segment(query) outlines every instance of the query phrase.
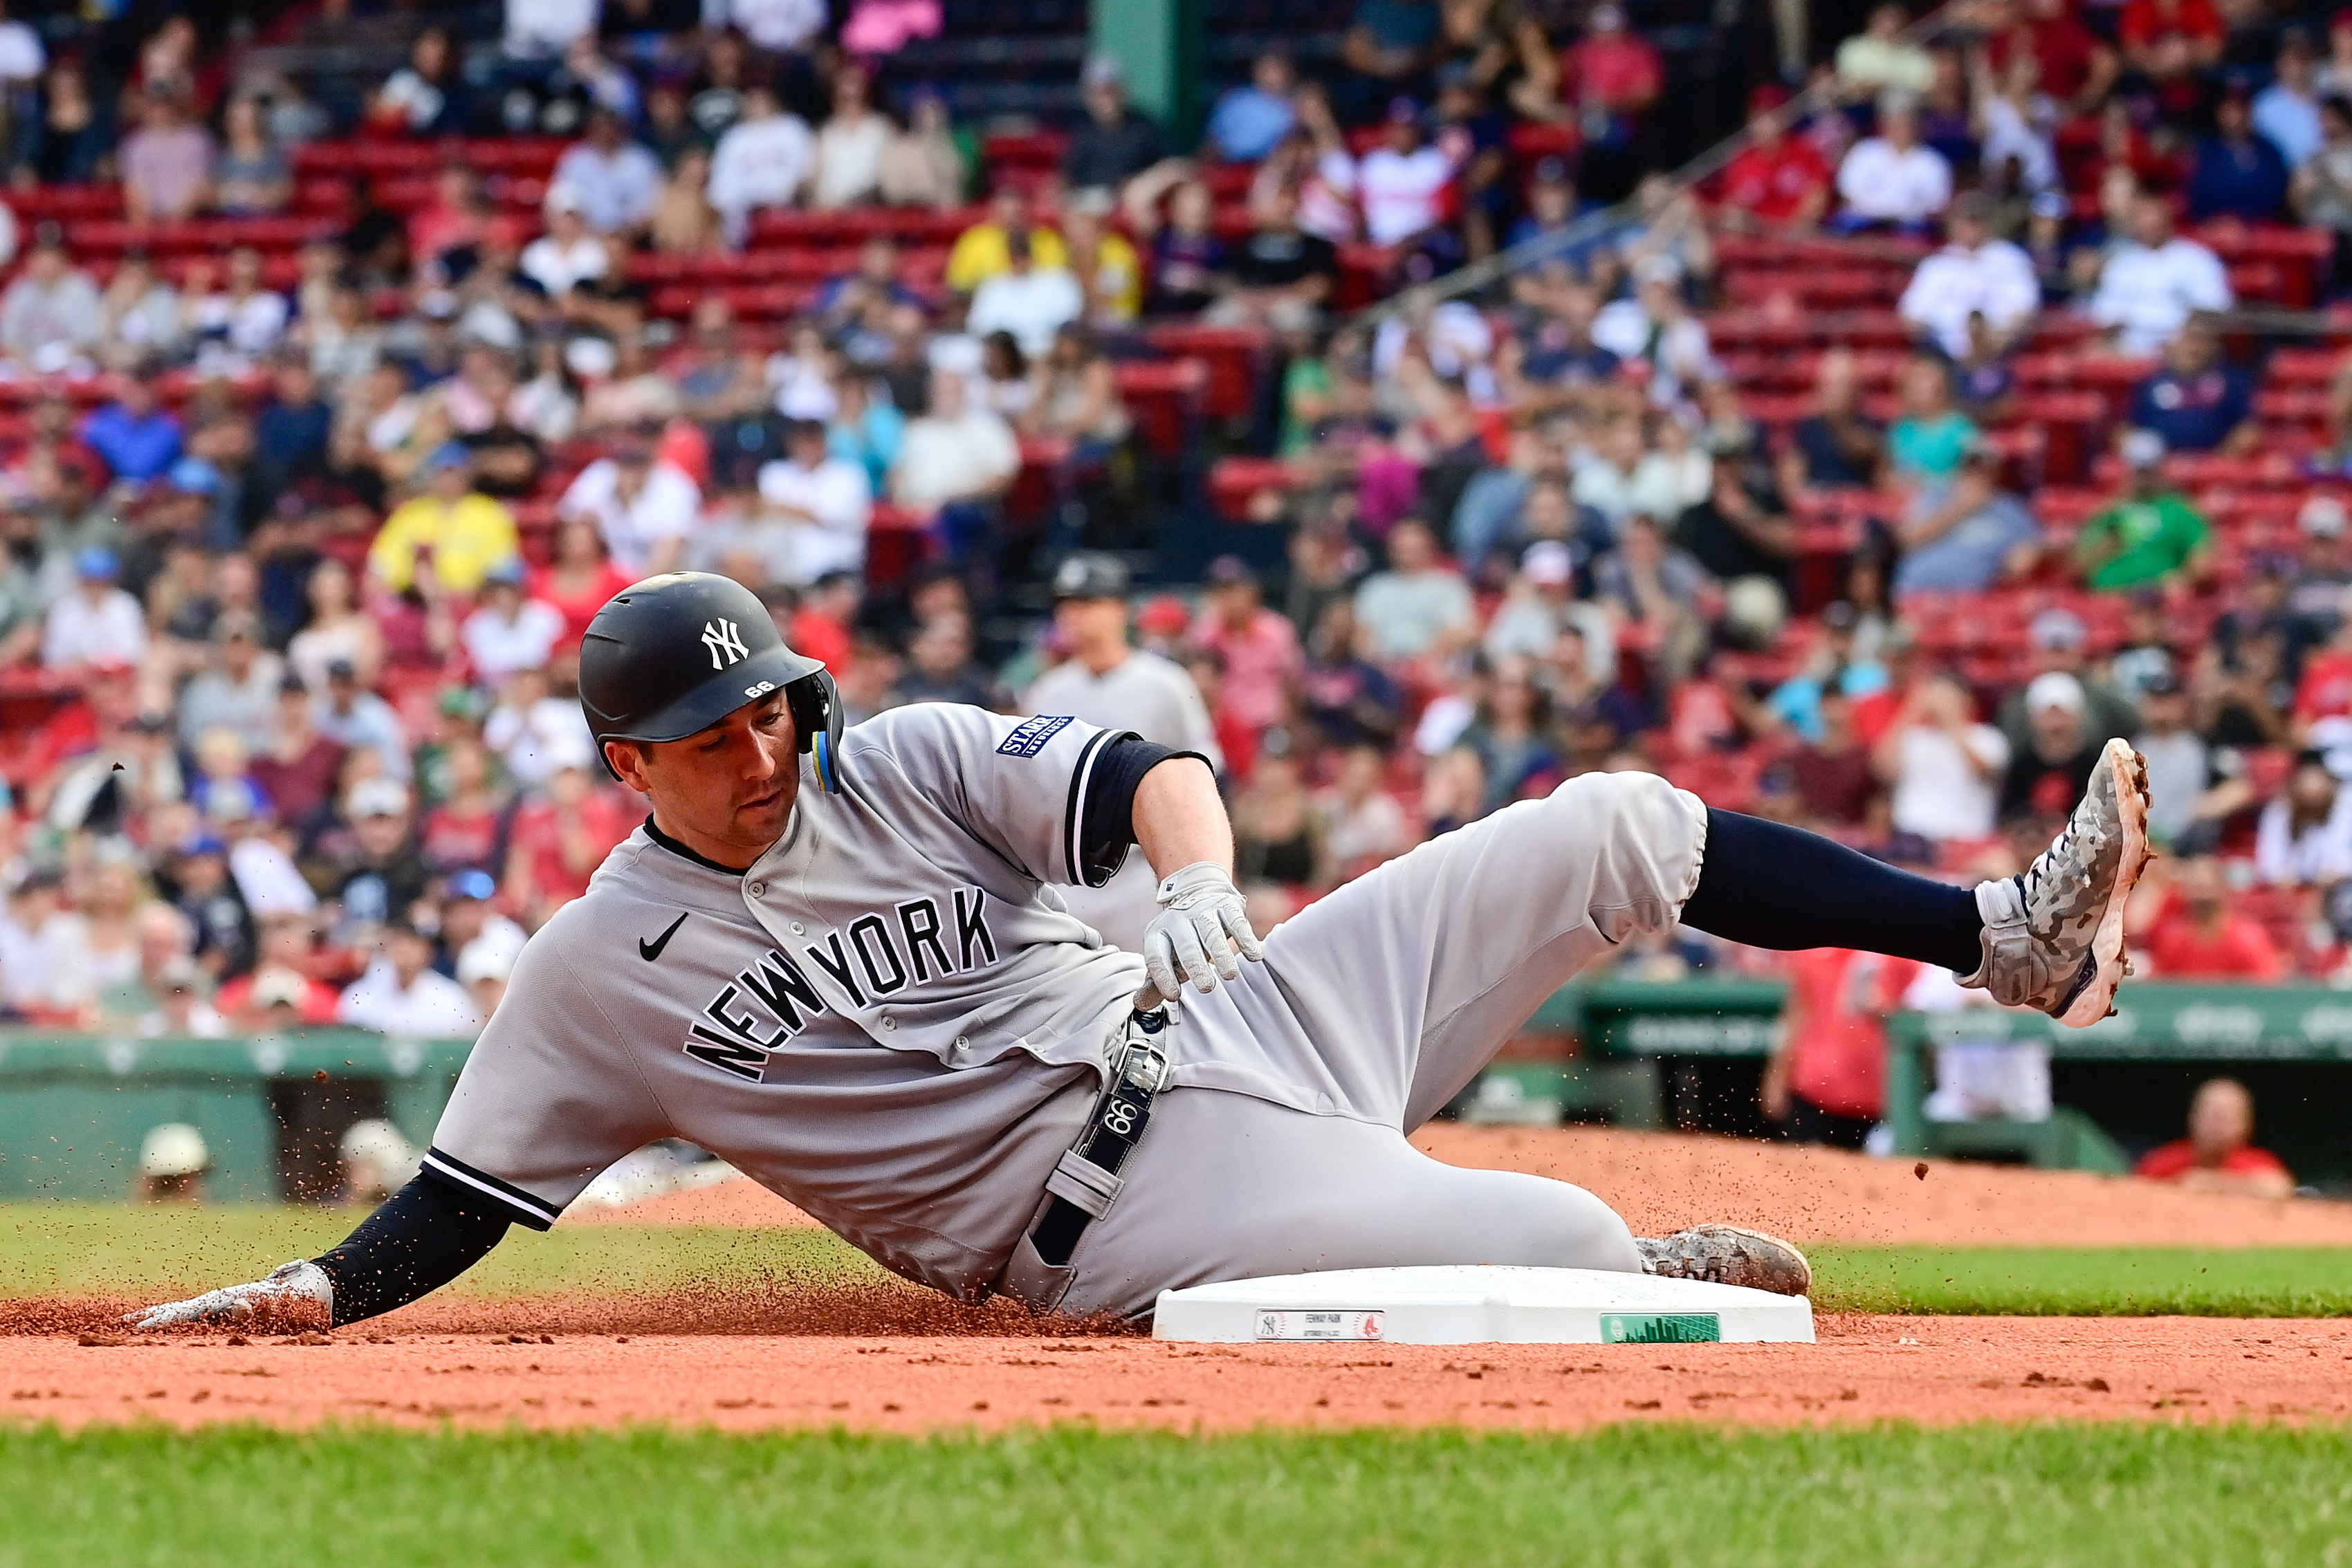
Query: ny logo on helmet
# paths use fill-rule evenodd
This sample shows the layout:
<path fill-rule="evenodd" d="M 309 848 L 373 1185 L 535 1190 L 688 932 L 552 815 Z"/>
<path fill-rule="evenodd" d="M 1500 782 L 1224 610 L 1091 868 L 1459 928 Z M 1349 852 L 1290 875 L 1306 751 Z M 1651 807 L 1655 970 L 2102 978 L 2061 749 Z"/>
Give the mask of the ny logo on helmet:
<path fill-rule="evenodd" d="M 723 669 L 749 656 L 749 649 L 743 641 L 737 622 L 722 619 L 706 622 L 700 640 L 709 652 L 714 670 Z"/>

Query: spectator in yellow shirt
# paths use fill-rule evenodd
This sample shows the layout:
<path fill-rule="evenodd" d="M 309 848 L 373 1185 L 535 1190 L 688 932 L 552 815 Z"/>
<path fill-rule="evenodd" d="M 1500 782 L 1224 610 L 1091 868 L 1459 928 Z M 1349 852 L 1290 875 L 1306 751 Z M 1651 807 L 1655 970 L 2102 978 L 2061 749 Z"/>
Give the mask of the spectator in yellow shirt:
<path fill-rule="evenodd" d="M 1069 269 L 1076 276 L 1087 296 L 1087 319 L 1097 327 L 1118 327 L 1132 324 L 1139 314 L 1143 289 L 1143 269 L 1138 253 L 1125 237 L 1108 226 L 1099 208 L 1072 204 L 1065 208 L 1064 226 Z"/>
<path fill-rule="evenodd" d="M 502 504 L 475 490 L 472 454 L 462 444 L 451 441 L 436 449 L 423 464 L 425 490 L 392 512 L 369 549 L 369 569 L 377 580 L 396 592 L 413 587 L 419 560 L 428 559 L 440 586 L 465 594 L 478 590 L 491 569 L 519 555 L 519 536 L 512 516 Z"/>
<path fill-rule="evenodd" d="M 1036 224 L 1028 193 L 1017 186 L 1001 184 L 991 196 L 987 217 L 961 235 L 950 251 L 944 277 L 950 290 L 969 296 L 986 278 L 1012 270 L 1007 236 L 1013 232 L 1028 233 L 1033 262 L 1041 270 L 1067 267 L 1067 256 L 1060 235 L 1052 229 Z"/>

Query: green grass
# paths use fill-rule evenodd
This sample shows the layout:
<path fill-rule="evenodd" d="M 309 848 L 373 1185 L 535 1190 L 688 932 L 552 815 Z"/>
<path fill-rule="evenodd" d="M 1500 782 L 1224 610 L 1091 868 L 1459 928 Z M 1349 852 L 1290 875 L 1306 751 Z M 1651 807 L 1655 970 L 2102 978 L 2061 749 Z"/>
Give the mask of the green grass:
<path fill-rule="evenodd" d="M 1810 1250 L 1818 1274 L 1814 1301 L 1820 1310 L 2030 1315 L 2134 1315 L 2323 1316 L 2352 1314 L 2352 1249 L 1948 1249 L 1820 1246 Z M 192 1210 L 92 1204 L 0 1205 L 0 1297 L 116 1295 L 189 1291 L 252 1278 L 290 1257 L 314 1254 L 339 1240 L 361 1217 L 358 1210 L 223 1207 Z M 840 1240 L 818 1230 L 600 1225 L 537 1234 L 520 1229 L 450 1291 L 475 1300 L 829 1274 L 885 1276 Z"/>
<path fill-rule="evenodd" d="M 292 1257 L 315 1255 L 341 1240 L 364 1215 L 365 1210 L 226 1206 L 201 1208 L 66 1203 L 0 1204 L 0 1297 L 150 1294 L 196 1290 L 252 1279 Z M 656 1289 L 691 1281 L 720 1283 L 830 1272 L 884 1274 L 830 1233 L 806 1228 L 594 1226 L 533 1233 L 519 1228 L 477 1268 L 448 1289 L 452 1294 L 493 1299 L 588 1290 Z"/>
<path fill-rule="evenodd" d="M 1442 1432 L 1217 1437 L 1101 1434 L 1068 1427 L 985 1439 L 671 1433 L 457 1435 L 355 1429 L 294 1435 L 251 1429 L 0 1428 L 0 1568 L 57 1563 L 298 1565 L 723 1563 L 984 1564 L 1388 1563 L 1795 1565 L 2321 1564 L 2352 1563 L 2352 1430 L 2091 1425 L 1738 1434 L 1680 1427 L 1622 1427 L 1578 1437 L 1475 1437 Z"/>
<path fill-rule="evenodd" d="M 2352 1314 L 2352 1249 L 1970 1249 L 1821 1247 L 1808 1249 L 1816 1271 L 1815 1305 L 1826 1311 L 2081 1316 L 2177 1314 L 2230 1316 L 2336 1316 Z"/>

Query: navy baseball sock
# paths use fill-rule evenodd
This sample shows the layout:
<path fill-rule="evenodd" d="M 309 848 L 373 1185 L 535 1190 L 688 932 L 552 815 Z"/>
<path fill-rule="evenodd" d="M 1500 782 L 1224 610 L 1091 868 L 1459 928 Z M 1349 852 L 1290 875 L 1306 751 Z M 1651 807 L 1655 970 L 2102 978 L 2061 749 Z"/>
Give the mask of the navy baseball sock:
<path fill-rule="evenodd" d="M 1822 836 L 1768 821 L 1710 808 L 1706 854 L 1696 890 L 1683 907 L 1682 922 L 1695 929 L 1757 947 L 1777 950 L 1835 947 L 1869 951 L 1935 964 L 1966 975 L 1981 967 L 1981 920 L 1972 889 L 1950 886 L 1896 869 Z"/>

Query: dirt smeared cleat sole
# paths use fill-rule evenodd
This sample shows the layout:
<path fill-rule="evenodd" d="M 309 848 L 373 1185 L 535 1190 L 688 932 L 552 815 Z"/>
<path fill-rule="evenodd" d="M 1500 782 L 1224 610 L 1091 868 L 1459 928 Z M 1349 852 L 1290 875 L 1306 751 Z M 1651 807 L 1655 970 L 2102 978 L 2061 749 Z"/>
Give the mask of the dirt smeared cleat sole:
<path fill-rule="evenodd" d="M 1685 1228 L 1661 1239 L 1636 1238 L 1646 1272 L 1654 1276 L 1701 1281 L 1761 1290 L 1783 1295 L 1801 1296 L 1809 1294 L 1812 1275 L 1805 1255 L 1790 1242 L 1757 1230 L 1723 1224 L 1706 1224 Z"/>

